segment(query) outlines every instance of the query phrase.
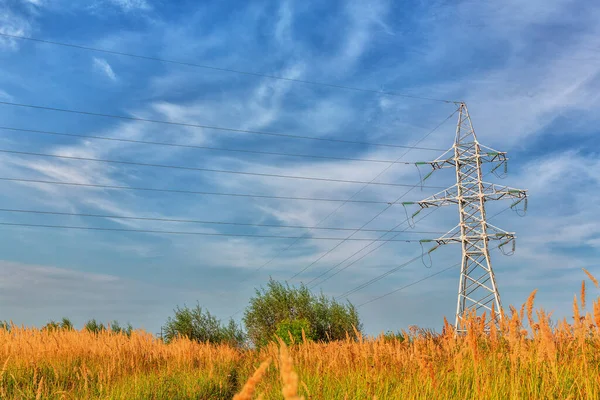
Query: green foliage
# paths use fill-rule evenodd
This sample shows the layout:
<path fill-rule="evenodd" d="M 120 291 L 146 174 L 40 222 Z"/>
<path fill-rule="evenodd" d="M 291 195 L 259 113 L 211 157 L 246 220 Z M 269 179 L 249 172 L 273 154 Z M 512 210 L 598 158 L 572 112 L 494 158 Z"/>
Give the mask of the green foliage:
<path fill-rule="evenodd" d="M 245 344 L 245 334 L 240 326 L 232 319 L 225 325 L 207 310 L 203 310 L 197 303 L 196 307 L 191 309 L 186 306 L 182 308 L 178 307 L 174 310 L 175 316 L 169 317 L 164 327 L 164 341 L 169 342 L 178 337 L 185 337 L 199 342 L 222 343 L 227 343 L 233 346 L 240 347 Z"/>
<path fill-rule="evenodd" d="M 348 332 L 352 337 L 355 329 L 360 332 L 362 328 L 356 308 L 350 303 L 344 305 L 326 297 L 322 294 L 318 296 L 312 294 L 306 286 L 302 285 L 297 289 L 270 279 L 266 289 L 262 288 L 256 292 L 245 312 L 244 321 L 249 338 L 255 346 L 264 346 L 277 334 L 281 323 L 288 321 L 304 320 L 308 321 L 311 338 L 318 341 L 329 341 L 345 339 Z"/>
<path fill-rule="evenodd" d="M 0 321 L 0 329 L 2 329 L 10 332 L 11 328 L 11 323 L 9 321 L 5 321 L 4 319 L 4 321 Z"/>
<path fill-rule="evenodd" d="M 72 323 L 68 318 L 64 317 L 63 317 L 61 322 L 60 325 L 61 329 L 69 330 L 73 330 L 74 328 L 73 324 Z"/>
<path fill-rule="evenodd" d="M 129 324 L 125 327 L 121 327 L 120 323 L 116 320 L 113 321 L 106 326 L 102 323 L 100 323 L 94 319 L 90 319 L 84 326 L 84 329 L 90 332 L 95 333 L 99 333 L 103 331 L 109 331 L 115 334 L 123 334 L 130 337 L 133 331 L 133 328 L 131 324 Z M 72 330 L 72 323 L 71 325 L 70 325 Z M 63 319 L 64 324 L 65 319 Z"/>
<path fill-rule="evenodd" d="M 113 322 L 109 324 L 110 329 L 112 333 L 119 334 L 123 334 L 129 337 L 130 337 L 132 332 L 133 332 L 133 328 L 131 324 L 128 323 L 126 327 L 121 327 L 118 321 L 114 320 Z"/>
<path fill-rule="evenodd" d="M 106 330 L 106 328 L 103 323 L 99 323 L 94 319 L 87 321 L 84 327 L 84 329 L 90 332 L 95 333 L 99 333 L 102 331 Z"/>
<path fill-rule="evenodd" d="M 306 319 L 298 319 L 292 320 L 286 319 L 277 324 L 276 336 L 282 339 L 287 346 L 297 343 L 303 343 L 303 331 L 304 333 L 304 337 L 308 340 L 314 340 L 309 321 Z"/>
<path fill-rule="evenodd" d="M 399 331 L 395 332 L 391 331 L 388 331 L 383 334 L 383 337 L 384 341 L 388 342 L 396 342 L 394 341 L 402 342 L 406 339 L 404 335 Z"/>
<path fill-rule="evenodd" d="M 57 322 L 53 320 L 49 321 L 42 329 L 45 330 L 70 330 L 74 329 L 72 322 L 67 318 L 65 317 L 59 322 Z"/>

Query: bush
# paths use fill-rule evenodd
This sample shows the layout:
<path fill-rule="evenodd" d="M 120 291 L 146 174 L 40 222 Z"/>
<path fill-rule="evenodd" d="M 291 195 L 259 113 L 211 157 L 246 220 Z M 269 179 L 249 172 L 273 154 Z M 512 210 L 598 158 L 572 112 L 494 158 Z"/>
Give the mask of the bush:
<path fill-rule="evenodd" d="M 356 308 L 350 303 L 343 305 L 322 295 L 318 296 L 311 293 L 307 287 L 302 285 L 298 288 L 293 288 L 288 285 L 284 285 L 271 279 L 268 283 L 266 289 L 256 290 L 256 295 L 250 300 L 250 304 L 247 308 L 243 319 L 250 340 L 256 346 L 263 346 L 269 343 L 276 335 L 281 337 L 277 331 L 286 324 L 285 321 L 308 321 L 309 329 L 311 338 L 318 341 L 329 341 L 345 339 L 348 332 L 353 336 L 355 328 L 359 333 L 362 328 Z M 303 324 L 300 322 L 294 323 L 287 322 L 287 324 Z"/>
<path fill-rule="evenodd" d="M 220 321 L 207 310 L 203 310 L 198 304 L 195 308 L 191 309 L 186 306 L 182 308 L 178 307 L 174 310 L 175 314 L 173 318 L 169 317 L 164 327 L 164 340 L 168 343 L 178 337 L 184 337 L 198 342 L 221 343 L 226 343 L 238 347 L 244 346 L 245 342 L 245 335 L 242 329 L 234 320 L 230 319 L 227 325 L 223 325 Z"/>
<path fill-rule="evenodd" d="M 106 328 L 103 323 L 99 323 L 94 319 L 87 321 L 85 325 L 84 324 L 84 329 L 88 331 L 96 334 L 106 330 Z"/>
<path fill-rule="evenodd" d="M 406 339 L 404 335 L 400 332 L 396 332 L 388 331 L 383 334 L 382 334 L 384 341 L 389 342 L 396 342 L 394 341 L 402 342 Z"/>
<path fill-rule="evenodd" d="M 43 330 L 70 330 L 74 329 L 72 322 L 67 318 L 65 317 L 63 318 L 62 318 L 61 322 L 57 322 L 52 320 L 47 323 L 42 329 Z"/>
<path fill-rule="evenodd" d="M 310 323 L 307 319 L 302 319 L 290 320 L 286 319 L 277 324 L 276 336 L 282 339 L 285 344 L 289 346 L 295 343 L 302 343 L 305 339 L 308 341 L 314 340 L 313 334 L 311 330 Z M 303 331 L 304 332 L 304 339 L 303 337 Z"/>
<path fill-rule="evenodd" d="M 121 327 L 118 321 L 114 320 L 113 322 L 109 324 L 110 330 L 112 333 L 117 334 L 123 334 L 129 337 L 130 337 L 133 331 L 133 329 L 132 325 L 128 323 L 126 327 Z"/>

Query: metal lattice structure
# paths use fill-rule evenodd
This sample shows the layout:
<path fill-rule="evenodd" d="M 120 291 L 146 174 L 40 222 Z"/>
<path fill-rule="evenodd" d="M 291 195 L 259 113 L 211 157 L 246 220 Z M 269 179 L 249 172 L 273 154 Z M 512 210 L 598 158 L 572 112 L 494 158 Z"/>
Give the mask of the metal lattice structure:
<path fill-rule="evenodd" d="M 486 321 L 486 329 L 501 318 L 501 302 L 490 258 L 489 240 L 498 241 L 500 249 L 511 244 L 514 252 L 515 234 L 501 229 L 488 223 L 486 219 L 485 203 L 491 200 L 514 199 L 513 207 L 524 200 L 526 208 L 527 191 L 483 182 L 482 164 L 491 164 L 491 173 L 502 167 L 506 170 L 507 160 L 506 153 L 497 151 L 479 144 L 465 103 L 459 103 L 459 116 L 454 146 L 434 161 L 424 163 L 432 166 L 433 171 L 444 168 L 454 168 L 456 172 L 456 181 L 455 185 L 417 203 L 421 209 L 456 204 L 459 210 L 459 224 L 443 236 L 434 240 L 439 245 L 459 242 L 462 246 L 462 258 L 455 324 L 457 332 L 463 332 L 467 329 L 463 321 L 468 311 L 478 313 L 483 308 L 488 317 Z"/>

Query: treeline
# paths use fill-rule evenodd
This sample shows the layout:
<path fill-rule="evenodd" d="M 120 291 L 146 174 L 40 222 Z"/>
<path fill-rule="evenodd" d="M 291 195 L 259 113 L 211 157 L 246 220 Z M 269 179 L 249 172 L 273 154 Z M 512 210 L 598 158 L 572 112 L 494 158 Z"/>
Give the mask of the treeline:
<path fill-rule="evenodd" d="M 85 323 L 83 329 L 93 333 L 99 333 L 103 331 L 109 331 L 116 334 L 123 334 L 130 336 L 134 329 L 132 325 L 128 324 L 124 327 L 116 320 L 106 325 L 106 327 L 103 323 L 97 322 L 94 318 Z M 52 320 L 45 324 L 41 329 L 50 331 L 65 330 L 74 330 L 75 328 L 70 319 L 65 317 L 60 321 L 56 321 Z M 11 330 L 11 323 L 7 321 L 0 321 L 0 329 Z"/>
<path fill-rule="evenodd" d="M 270 279 L 265 288 L 256 289 L 255 294 L 250 300 L 239 323 L 231 319 L 225 323 L 198 304 L 192 308 L 185 306 L 175 308 L 173 316 L 169 317 L 162 328 L 162 339 L 168 343 L 180 337 L 187 338 L 198 342 L 225 343 L 237 347 L 261 347 L 278 338 L 289 344 L 305 341 L 329 342 L 362 335 L 362 324 L 355 306 L 348 302 L 342 304 L 321 294 L 317 295 L 313 293 L 304 285 L 295 287 Z M 84 326 L 85 330 L 96 333 L 107 331 L 119 334 L 131 335 L 133 328 L 130 324 L 122 327 L 116 320 L 106 326 L 92 318 Z M 42 329 L 49 330 L 74 329 L 73 325 L 67 317 L 59 321 L 50 321 Z M 10 329 L 10 324 L 0 321 L 0 328 Z M 397 336 L 388 332 L 387 336 Z"/>

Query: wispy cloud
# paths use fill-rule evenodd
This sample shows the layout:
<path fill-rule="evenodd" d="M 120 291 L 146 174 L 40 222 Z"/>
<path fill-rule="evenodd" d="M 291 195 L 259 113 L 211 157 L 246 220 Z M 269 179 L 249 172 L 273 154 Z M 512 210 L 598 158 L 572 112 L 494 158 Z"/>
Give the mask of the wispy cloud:
<path fill-rule="evenodd" d="M 575 22 L 566 10 L 575 6 L 572 0 L 551 3 L 531 2 L 516 14 L 517 5 L 472 7 L 471 2 L 429 8 L 424 5 L 403 12 L 382 0 L 373 2 L 347 2 L 341 7 L 288 1 L 272 6 L 252 4 L 231 14 L 216 3 L 145 25 L 135 32 L 103 32 L 94 39 L 104 47 L 121 51 L 134 47 L 136 53 L 311 80 L 466 100 L 481 143 L 511 152 L 510 176 L 503 184 L 530 189 L 529 216 L 523 220 L 503 214 L 497 225 L 518 234 L 517 254 L 511 258 L 493 257 L 505 302 L 523 302 L 534 283 L 552 295 L 561 296 L 571 290 L 556 284 L 567 270 L 589 265 L 597 254 L 600 232 L 593 223 L 600 211 L 592 199 L 598 198 L 600 161 L 593 141 L 586 149 L 564 135 L 588 139 L 597 132 L 600 81 L 598 63 L 578 61 L 597 59 L 600 31 L 594 20 L 600 10 L 589 5 L 578 29 L 564 27 L 566 42 L 552 27 Z M 33 88 L 50 80 L 61 83 L 61 91 L 46 90 L 43 94 L 47 104 L 86 103 L 72 107 L 162 120 L 339 139 L 411 145 L 451 113 L 453 106 L 426 101 L 360 93 L 195 68 L 119 58 L 118 77 L 104 58 L 93 58 L 94 71 L 124 85 L 106 85 L 92 95 L 81 89 L 89 78 L 89 55 L 85 52 L 82 65 L 70 62 L 74 74 L 65 74 L 61 58 L 52 61 L 52 77 L 27 77 Z M 286 280 L 333 247 L 337 242 L 303 240 L 280 254 L 291 241 L 138 234 L 77 232 L 71 235 L 28 231 L 28 235 L 5 235 L 7 250 L 35 247 L 49 264 L 77 266 L 115 277 L 118 289 L 127 276 L 176 282 L 202 282 L 202 293 L 187 292 L 185 299 L 225 313 L 236 310 L 268 275 Z M 257 223 L 317 225 L 340 204 L 61 187 L 27 183 L 7 191 L 2 204 L 67 211 Z M 2 155 L 0 159 L 1 175 L 111 185 L 322 198 L 351 198 L 362 186 L 292 180 Z M 281 157 L 99 141 L 44 137 L 24 144 L 45 153 L 279 174 L 371 181 L 387 164 Z M 340 144 L 107 119 L 46 114 L 47 129 L 127 139 L 256 150 L 394 160 L 405 150 Z M 455 312 L 448 299 L 456 297 L 457 273 L 450 273 L 376 303 L 364 314 L 370 330 L 393 329 L 412 322 L 437 327 L 442 315 Z M 381 248 L 322 286 L 326 294 L 339 294 L 422 252 L 418 245 L 394 242 Z M 69 222 L 75 225 L 149 229 L 344 237 L 349 233 L 191 224 L 44 216 L 53 223 Z M 459 258 L 458 247 L 434 252 L 431 271 L 418 262 L 350 298 L 357 302 L 414 281 Z M 96 308 L 98 300 L 83 293 L 92 285 L 113 294 L 103 281 L 26 267 L 27 273 L 78 298 Z M 352 228 L 362 226 L 386 206 L 348 203 L 321 225 Z M 360 249 L 366 242 L 346 242 L 299 277 L 306 282 Z M 456 224 L 456 209 L 439 210 L 417 225 L 419 230 L 445 231 Z M 152 8 L 147 1 L 106 0 L 100 4 L 127 19 Z M 414 166 L 394 165 L 378 180 L 416 185 L 419 176 Z M 357 198 L 393 201 L 409 189 L 369 186 Z M 395 205 L 367 227 L 388 230 L 405 219 L 405 210 Z M 452 145 L 454 117 L 421 145 L 444 148 Z M 38 114 L 3 113 L 18 126 L 37 126 Z M 9 96 L 35 102 L 27 91 L 17 91 L 7 78 L 0 83 Z M 120 292 L 106 309 L 106 316 L 139 292 Z M 452 170 L 434 174 L 427 184 L 452 185 Z M 417 162 L 435 157 L 437 153 L 412 150 L 404 159 Z M 433 193 L 417 187 L 403 200 L 414 201 Z M 55 246 L 76 243 L 83 253 L 55 251 Z M 246 283 L 240 281 L 275 256 L 275 260 Z M 185 296 L 163 300 L 157 307 L 171 308 Z M 10 216 L 11 220 L 40 222 L 42 217 Z M 326 36 L 320 36 L 315 21 L 327 21 Z M 425 290 L 433 301 L 414 303 Z M 19 141 L 6 134 L 6 145 L 24 145 Z M 23 66 L 36 64 L 23 51 Z M 87 289 L 60 285 L 75 280 Z M 24 20 L 11 29 L 32 29 Z M 213 21 L 222 12 L 234 19 Z M 372 233 L 358 233 L 356 237 L 378 237 Z M 23 310 L 12 303 L 12 316 Z M 231 288 L 235 293 L 213 300 Z"/>
<path fill-rule="evenodd" d="M 104 59 L 94 57 L 93 60 L 94 68 L 98 71 L 104 73 L 110 80 L 115 81 L 117 80 L 117 77 L 109 63 Z"/>
<path fill-rule="evenodd" d="M 150 4 L 145 0 L 109 0 L 114 4 L 120 7 L 126 11 L 130 11 L 138 9 L 139 10 L 147 10 L 151 9 Z"/>
<path fill-rule="evenodd" d="M 119 9 L 124 12 L 147 11 L 153 9 L 147 0 L 95 0 L 95 2 L 90 8 L 94 10 L 99 13 L 103 7 L 115 7 Z"/>
<path fill-rule="evenodd" d="M 10 95 L 10 94 L 5 91 L 0 89 L 0 99 L 8 101 L 13 101 L 14 99 L 14 97 Z"/>
<path fill-rule="evenodd" d="M 5 4 L 0 4 L 0 33 L 17 36 L 28 36 L 31 32 L 31 24 L 29 18 L 25 15 L 10 8 Z M 0 37 L 0 49 L 15 51 L 19 48 L 19 42 L 15 39 L 4 37 Z"/>

